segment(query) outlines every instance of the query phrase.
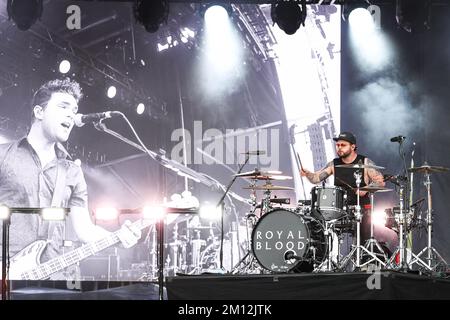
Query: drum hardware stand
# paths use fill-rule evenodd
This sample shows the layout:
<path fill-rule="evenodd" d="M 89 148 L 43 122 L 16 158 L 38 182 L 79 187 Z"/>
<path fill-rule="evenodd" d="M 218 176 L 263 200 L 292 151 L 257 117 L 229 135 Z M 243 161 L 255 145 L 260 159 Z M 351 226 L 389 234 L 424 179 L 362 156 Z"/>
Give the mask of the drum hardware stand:
<path fill-rule="evenodd" d="M 251 251 L 251 232 L 249 232 L 249 223 L 253 229 L 254 226 L 255 228 L 257 216 L 253 213 L 257 210 L 255 205 L 252 212 L 247 215 L 247 221 L 246 225 L 247 231 L 247 252 L 237 264 L 232 268 L 231 273 L 233 274 L 244 273 L 249 273 L 248 270 L 252 270 L 252 271 L 260 269 L 256 260 L 256 259 Z M 261 216 L 264 214 L 261 212 Z M 270 200 L 270 195 L 269 198 Z M 249 272 L 252 273 L 254 272 Z"/>
<path fill-rule="evenodd" d="M 370 196 L 371 207 L 370 214 L 370 239 L 366 241 L 366 243 L 364 247 L 366 249 L 365 251 L 368 255 L 372 257 L 373 259 L 367 261 L 362 265 L 367 265 L 372 262 L 376 261 L 382 265 L 384 268 L 386 265 L 387 258 L 386 254 L 382 248 L 379 243 L 374 237 L 374 224 L 373 220 L 374 214 L 374 193 L 376 192 L 370 192 L 369 190 Z M 379 252 L 380 253 L 374 253 L 374 245 L 375 245 Z M 376 256 L 378 255 L 383 257 L 384 261 L 383 261 Z"/>
<path fill-rule="evenodd" d="M 374 244 L 379 248 L 386 260 L 386 256 L 378 243 L 373 236 L 373 219 L 371 219 L 371 236 L 364 246 L 361 245 L 361 224 L 362 218 L 360 200 L 360 186 L 362 179 L 362 174 L 360 170 L 357 170 L 354 174 L 357 186 L 356 190 L 357 200 L 355 215 L 357 226 L 356 234 L 357 240 L 356 246 L 354 246 L 350 253 L 343 259 L 340 269 L 343 270 L 351 260 L 356 268 L 360 269 L 359 268 L 372 262 L 377 261 L 384 266 L 387 265 L 382 261 L 373 253 L 373 246 Z M 373 258 L 361 265 L 361 259 L 363 254 Z M 371 217 L 373 214 L 373 193 L 371 193 Z M 356 252 L 356 261 L 353 261 L 352 258 Z"/>
<path fill-rule="evenodd" d="M 406 245 L 406 238 L 407 234 L 406 230 L 408 229 L 406 217 L 406 211 L 404 207 L 404 187 L 401 183 L 399 184 L 400 190 L 399 189 L 400 200 L 399 205 L 400 211 L 395 218 L 399 225 L 399 245 L 396 250 L 386 264 L 388 269 L 395 269 L 405 272 L 409 270 L 413 262 L 408 263 L 407 258 L 408 254 L 415 258 L 423 267 L 428 268 L 425 262 L 423 261 L 417 256 Z M 395 261 L 398 253 L 399 257 L 399 261 L 398 265 Z"/>
<path fill-rule="evenodd" d="M 315 268 L 313 272 L 328 271 L 328 272 L 335 271 L 339 269 L 339 262 L 337 262 L 333 261 L 332 252 L 331 248 L 333 247 L 333 238 L 331 232 L 334 226 L 334 222 L 331 222 L 325 221 L 324 235 L 327 237 L 327 241 L 328 255 L 326 259 L 318 266 Z M 314 250 L 314 260 L 312 261 L 315 261 L 315 247 Z M 339 260 L 339 248 L 338 251 L 338 257 L 337 257 Z"/>
<path fill-rule="evenodd" d="M 431 187 L 430 172 L 426 170 L 425 175 L 425 180 L 424 184 L 427 190 L 427 202 L 428 206 L 427 215 L 427 229 L 428 237 L 427 246 L 412 260 L 411 264 L 415 263 L 418 261 L 422 263 L 428 270 L 432 271 L 436 271 L 437 267 L 443 264 L 447 267 L 447 263 L 438 252 L 432 245 L 432 202 Z M 418 258 L 425 253 L 427 254 L 427 263 L 424 263 Z M 433 266 L 433 262 L 435 263 Z"/>
<path fill-rule="evenodd" d="M 361 249 L 366 249 L 361 246 L 360 232 L 361 216 L 360 196 L 359 191 L 361 182 L 362 174 L 360 170 L 357 170 L 354 175 L 356 182 L 357 189 L 356 193 L 357 197 L 357 204 L 355 210 L 356 228 L 356 244 L 347 256 L 343 260 L 341 265 L 339 266 L 342 271 L 347 265 L 351 260 L 356 268 L 360 268 L 361 260 Z M 356 260 L 354 263 L 351 259 L 356 252 Z"/>

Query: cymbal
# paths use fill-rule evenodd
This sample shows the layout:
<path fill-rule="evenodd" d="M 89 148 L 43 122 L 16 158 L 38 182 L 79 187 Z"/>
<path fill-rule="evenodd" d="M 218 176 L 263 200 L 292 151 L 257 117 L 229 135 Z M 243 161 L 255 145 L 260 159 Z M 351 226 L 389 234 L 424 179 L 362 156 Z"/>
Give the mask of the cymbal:
<path fill-rule="evenodd" d="M 292 178 L 291 176 L 277 175 L 259 175 L 257 176 L 251 176 L 251 179 L 258 180 L 276 180 L 280 181 L 285 180 L 291 180 Z"/>
<path fill-rule="evenodd" d="M 257 186 L 253 186 L 243 187 L 243 189 L 264 190 L 294 190 L 294 188 L 281 186 L 277 186 L 269 184 L 264 184 L 266 185 Z"/>
<path fill-rule="evenodd" d="M 425 164 L 419 167 L 408 168 L 408 171 L 411 172 L 416 173 L 414 172 L 424 173 L 433 172 L 437 173 L 448 172 L 450 169 L 444 167 L 438 166 L 431 166 L 427 164 Z"/>
<path fill-rule="evenodd" d="M 280 171 L 261 171 L 257 169 L 255 169 L 255 170 L 234 175 L 234 176 L 239 177 L 248 177 L 263 176 L 267 176 L 280 175 L 283 173 Z"/>
<path fill-rule="evenodd" d="M 386 169 L 383 167 L 374 165 L 357 163 L 358 164 L 350 164 L 336 165 L 335 167 L 347 168 L 354 169 Z"/>
<path fill-rule="evenodd" d="M 359 188 L 360 191 L 377 192 L 388 192 L 393 190 L 384 187 L 373 185 L 367 185 L 367 186 Z"/>

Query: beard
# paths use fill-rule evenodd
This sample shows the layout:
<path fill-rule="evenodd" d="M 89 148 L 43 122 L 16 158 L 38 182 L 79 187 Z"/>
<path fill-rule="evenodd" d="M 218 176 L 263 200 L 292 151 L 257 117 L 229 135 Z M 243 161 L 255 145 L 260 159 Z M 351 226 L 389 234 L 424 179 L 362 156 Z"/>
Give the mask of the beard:
<path fill-rule="evenodd" d="M 344 159 L 350 156 L 351 154 L 351 149 L 350 151 L 344 152 L 343 151 L 340 155 L 338 154 L 340 159 Z"/>

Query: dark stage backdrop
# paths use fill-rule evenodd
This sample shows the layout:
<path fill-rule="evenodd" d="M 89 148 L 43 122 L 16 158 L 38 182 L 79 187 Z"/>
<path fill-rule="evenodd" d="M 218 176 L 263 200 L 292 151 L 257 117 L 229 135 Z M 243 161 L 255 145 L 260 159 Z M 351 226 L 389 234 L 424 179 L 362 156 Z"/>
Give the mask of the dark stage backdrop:
<path fill-rule="evenodd" d="M 378 164 L 385 167 L 384 173 L 402 174 L 404 166 L 399 154 L 399 143 L 390 142 L 391 137 L 401 135 L 406 136 L 403 149 L 406 156 L 406 167 L 411 167 L 411 157 L 413 152 L 414 165 L 421 166 L 426 160 L 430 165 L 450 167 L 450 132 L 448 128 L 450 117 L 448 84 L 450 79 L 450 46 L 448 40 L 450 36 L 450 8 L 446 6 L 433 6 L 431 14 L 431 30 L 424 32 L 408 33 L 396 25 L 394 6 L 381 6 L 381 29 L 392 44 L 392 55 L 388 65 L 371 72 L 367 68 L 356 63 L 356 53 L 351 49 L 348 23 L 343 23 L 342 42 L 342 130 L 351 130 L 357 134 L 360 152 L 369 156 Z M 448 261 L 450 260 L 450 212 L 449 207 L 450 173 L 433 173 L 431 179 L 433 214 L 433 243 L 438 252 Z M 423 174 L 414 174 L 414 185 L 413 202 L 426 197 Z M 384 208 L 397 205 L 398 197 L 393 193 L 376 196 L 376 203 Z M 424 229 L 414 231 L 414 252 L 419 252 L 426 244 L 427 234 Z M 426 202 L 422 206 L 422 218 L 425 218 Z M 395 186 L 388 183 L 389 188 Z M 381 50 L 382 55 L 387 53 Z"/>

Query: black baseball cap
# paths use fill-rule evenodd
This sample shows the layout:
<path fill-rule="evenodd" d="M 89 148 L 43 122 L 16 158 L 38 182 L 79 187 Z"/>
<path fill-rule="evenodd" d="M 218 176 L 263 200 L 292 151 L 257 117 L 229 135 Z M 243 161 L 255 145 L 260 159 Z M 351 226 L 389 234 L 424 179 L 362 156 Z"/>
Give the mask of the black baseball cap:
<path fill-rule="evenodd" d="M 333 138 L 334 141 L 343 140 L 356 145 L 356 139 L 352 132 L 343 132 L 341 133 L 340 133 L 338 137 Z"/>

